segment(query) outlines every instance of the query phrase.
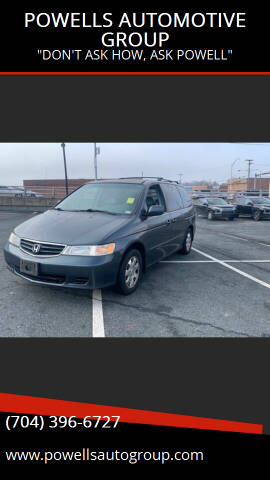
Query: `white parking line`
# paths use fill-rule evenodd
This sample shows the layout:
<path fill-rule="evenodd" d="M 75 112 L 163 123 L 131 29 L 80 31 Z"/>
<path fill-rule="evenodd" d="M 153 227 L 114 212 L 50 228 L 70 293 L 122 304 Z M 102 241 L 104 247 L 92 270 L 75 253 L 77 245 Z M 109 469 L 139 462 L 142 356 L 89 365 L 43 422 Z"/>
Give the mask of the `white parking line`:
<path fill-rule="evenodd" d="M 258 242 L 259 244 L 267 247 L 270 247 L 270 245 L 268 244 Z"/>
<path fill-rule="evenodd" d="M 160 261 L 160 263 L 215 263 L 215 261 L 213 260 L 191 260 L 193 261 L 186 260 L 188 261 L 183 260 L 177 261 L 179 260 L 166 260 L 164 261 Z"/>
<path fill-rule="evenodd" d="M 177 261 L 179 260 L 165 261 L 167 260 L 159 262 L 162 263 L 216 263 L 216 260 L 183 260 Z M 234 260 L 226 259 L 221 261 L 228 263 L 270 263 L 270 260 Z"/>
<path fill-rule="evenodd" d="M 218 259 L 195 248 L 193 247 L 192 249 L 196 252 L 202 255 L 231 270 L 255 282 L 269 289 L 270 289 L 270 284 L 267 283 L 258 279 L 257 278 L 242 271 L 230 265 L 224 261 Z"/>
<path fill-rule="evenodd" d="M 104 323 L 103 316 L 102 298 L 102 294 L 100 289 L 96 289 L 92 291 L 92 336 L 95 337 L 105 337 Z"/>

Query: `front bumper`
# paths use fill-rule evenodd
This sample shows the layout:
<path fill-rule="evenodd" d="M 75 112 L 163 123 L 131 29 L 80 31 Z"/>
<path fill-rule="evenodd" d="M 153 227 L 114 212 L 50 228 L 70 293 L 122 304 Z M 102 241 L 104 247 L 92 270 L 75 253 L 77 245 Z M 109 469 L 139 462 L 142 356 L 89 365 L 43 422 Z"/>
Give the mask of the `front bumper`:
<path fill-rule="evenodd" d="M 214 211 L 212 212 L 215 217 L 224 218 L 232 218 L 236 216 L 236 214 L 235 210 L 233 211 L 224 211 L 218 212 L 220 211 Z"/>
<path fill-rule="evenodd" d="M 120 253 L 116 251 L 110 255 L 95 257 L 59 255 L 54 257 L 41 257 L 29 255 L 17 247 L 8 242 L 4 248 L 4 256 L 8 269 L 14 274 L 31 282 L 39 284 L 64 287 L 86 289 L 91 289 L 107 287 L 116 283 L 120 262 Z M 38 263 L 38 276 L 33 276 L 20 272 L 20 259 Z"/>
<path fill-rule="evenodd" d="M 261 218 L 266 219 L 270 219 L 270 211 L 262 211 L 261 214 Z"/>

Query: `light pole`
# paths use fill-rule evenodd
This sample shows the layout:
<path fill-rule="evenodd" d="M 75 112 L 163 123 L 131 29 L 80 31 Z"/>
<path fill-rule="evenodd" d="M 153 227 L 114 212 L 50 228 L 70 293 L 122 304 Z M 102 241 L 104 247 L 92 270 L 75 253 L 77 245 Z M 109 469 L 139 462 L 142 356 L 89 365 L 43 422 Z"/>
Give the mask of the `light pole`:
<path fill-rule="evenodd" d="M 178 174 L 180 178 L 179 179 L 179 183 L 182 184 L 182 179 L 183 175 L 184 174 L 180 173 Z"/>
<path fill-rule="evenodd" d="M 62 143 L 61 146 L 63 150 L 64 167 L 65 173 L 65 181 L 66 197 L 68 194 L 68 184 L 67 171 L 66 160 L 65 147 L 65 143 Z"/>
<path fill-rule="evenodd" d="M 97 174 L 97 155 L 101 154 L 100 153 L 100 147 L 98 147 L 97 148 L 96 143 L 94 143 L 94 165 L 95 175 L 95 179 L 96 181 L 98 177 Z"/>
<path fill-rule="evenodd" d="M 254 191 L 256 191 L 257 183 L 257 179 L 260 175 L 260 171 L 256 169 L 254 173 L 254 181 L 253 183 Z"/>
<path fill-rule="evenodd" d="M 231 164 L 231 180 L 230 191 L 234 190 L 232 188 L 233 172 L 233 167 L 235 164 L 239 159 L 240 158 L 236 158 Z"/>

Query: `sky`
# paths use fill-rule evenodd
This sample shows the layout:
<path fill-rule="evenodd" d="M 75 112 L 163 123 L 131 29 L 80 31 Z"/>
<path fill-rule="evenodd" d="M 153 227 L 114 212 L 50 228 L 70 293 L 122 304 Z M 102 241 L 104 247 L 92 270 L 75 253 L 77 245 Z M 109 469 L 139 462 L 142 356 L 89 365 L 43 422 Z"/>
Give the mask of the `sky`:
<path fill-rule="evenodd" d="M 100 150 L 98 157 L 98 178 L 113 178 L 131 176 L 158 176 L 177 181 L 182 173 L 182 182 L 188 182 L 196 180 L 203 180 L 225 182 L 231 177 L 231 164 L 236 160 L 233 167 L 233 177 L 247 177 L 247 164 L 246 159 L 253 159 L 254 161 L 251 167 L 251 177 L 254 173 L 270 171 L 270 143 L 129 143 L 97 143 Z M 64 179 L 63 152 L 60 143 L 0 143 L 0 185 L 22 185 L 24 179 Z M 94 178 L 94 143 L 66 143 L 67 172 L 69 178 Z"/>

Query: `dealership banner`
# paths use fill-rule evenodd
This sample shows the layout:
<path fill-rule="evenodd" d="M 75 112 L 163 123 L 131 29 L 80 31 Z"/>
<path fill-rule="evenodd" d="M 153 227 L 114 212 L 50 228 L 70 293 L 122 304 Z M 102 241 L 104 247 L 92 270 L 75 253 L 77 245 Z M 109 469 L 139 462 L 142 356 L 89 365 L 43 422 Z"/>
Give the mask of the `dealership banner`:
<path fill-rule="evenodd" d="M 0 466 L 54 468 L 66 466 L 105 469 L 169 469 L 180 473 L 260 466 L 267 462 L 270 434 L 268 367 L 270 358 L 269 295 L 270 284 L 269 195 L 270 175 L 269 150 L 270 68 L 268 55 L 269 15 L 261 1 L 255 5 L 179 3 L 153 7 L 134 5 L 113 6 L 110 2 L 51 6 L 44 4 L 4 5 L 0 13 L 0 99 L 0 429 L 1 435 Z M 199 212 L 198 200 L 207 198 L 205 219 Z M 222 205 L 231 209 L 231 218 L 218 218 Z M 179 204 L 173 207 L 172 187 Z M 100 184 L 107 186 L 103 200 Z"/>
<path fill-rule="evenodd" d="M 84 73 L 88 72 L 133 73 L 158 73 L 201 72 L 264 72 L 268 70 L 266 61 L 268 40 L 268 15 L 264 7 L 260 8 L 260 3 L 250 7 L 246 3 L 215 5 L 186 2 L 172 6 L 166 5 L 152 9 L 145 6 L 121 4 L 117 7 L 107 4 L 92 3 L 87 6 L 83 5 L 57 6 L 50 8 L 46 5 L 23 4 L 12 11 L 5 6 L 1 14 L 3 20 L 1 31 L 2 44 L 1 55 L 2 72 L 21 72 L 60 73 L 69 72 Z"/>

